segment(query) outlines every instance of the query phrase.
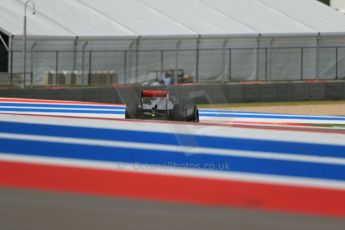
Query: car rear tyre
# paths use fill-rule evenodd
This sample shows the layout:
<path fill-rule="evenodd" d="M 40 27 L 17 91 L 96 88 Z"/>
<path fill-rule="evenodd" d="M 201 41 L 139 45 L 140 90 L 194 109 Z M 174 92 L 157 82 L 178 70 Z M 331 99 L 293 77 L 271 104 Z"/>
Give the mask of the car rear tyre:
<path fill-rule="evenodd" d="M 172 113 L 170 117 L 171 120 L 177 121 L 181 121 L 198 122 L 199 120 L 199 114 L 198 110 L 196 106 L 187 104 L 188 105 L 179 104 L 175 104 Z"/>
<path fill-rule="evenodd" d="M 125 113 L 125 118 L 128 119 L 138 119 L 139 117 L 139 108 L 138 104 L 134 103 L 135 104 L 129 104 L 126 106 Z"/>
<path fill-rule="evenodd" d="M 194 105 L 186 105 L 185 113 L 186 121 L 195 122 L 199 122 L 199 113 L 198 108 Z"/>
<path fill-rule="evenodd" d="M 172 113 L 170 115 L 170 120 L 177 121 L 184 121 L 184 106 L 183 106 L 179 103 L 177 104 L 175 104 L 173 108 Z"/>

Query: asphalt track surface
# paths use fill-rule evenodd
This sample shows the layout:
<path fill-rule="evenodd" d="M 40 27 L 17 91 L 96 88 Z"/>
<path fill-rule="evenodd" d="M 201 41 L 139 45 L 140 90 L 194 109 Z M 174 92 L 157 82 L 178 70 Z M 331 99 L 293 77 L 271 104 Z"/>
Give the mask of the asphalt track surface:
<path fill-rule="evenodd" d="M 312 127 L 312 123 L 327 124 L 345 124 L 345 118 L 338 117 L 283 115 L 279 114 L 245 113 L 230 111 L 202 110 L 201 124 L 130 121 L 123 121 L 123 106 L 63 102 L 29 101 L 2 99 L 0 105 L 0 229 L 195 229 L 343 229 L 345 225 L 345 146 L 344 129 Z M 151 165 L 163 165 L 170 161 L 178 163 L 169 168 L 136 168 L 136 162 Z M 217 166 L 221 162 L 229 162 L 230 167 L 207 168 L 205 164 L 212 163 Z M 191 163 L 205 166 L 200 168 L 181 168 L 181 163 Z"/>
<path fill-rule="evenodd" d="M 266 212 L 241 209 L 210 207 L 156 202 L 140 201 L 124 199 L 89 196 L 73 194 L 10 189 L 0 189 L 0 217 L 1 229 L 46 230 L 59 230 L 64 229 L 87 230 L 101 229 L 106 230 L 121 229 L 125 230 L 136 229 L 201 229 L 222 229 L 226 230 L 233 229 L 250 230 L 254 229 L 277 230 L 301 229 L 306 230 L 344 230 L 345 223 L 344 219 Z"/>

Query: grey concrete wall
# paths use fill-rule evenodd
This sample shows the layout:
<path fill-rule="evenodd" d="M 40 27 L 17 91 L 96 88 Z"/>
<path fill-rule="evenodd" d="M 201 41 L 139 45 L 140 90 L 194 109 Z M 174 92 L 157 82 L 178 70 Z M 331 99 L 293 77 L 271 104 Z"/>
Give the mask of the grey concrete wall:
<path fill-rule="evenodd" d="M 299 82 L 277 83 L 231 84 L 215 84 L 193 85 L 178 85 L 169 87 L 170 94 L 176 96 L 182 101 L 189 103 L 204 104 L 215 103 L 254 102 L 291 101 L 318 100 L 338 100 L 345 99 L 345 81 L 333 81 L 329 82 Z M 142 87 L 117 87 L 115 88 L 68 88 L 50 89 L 36 88 L 20 89 L 6 88 L 0 89 L 0 97 L 30 98 L 39 99 L 66 100 L 118 103 L 125 103 L 135 100 L 139 100 Z"/>

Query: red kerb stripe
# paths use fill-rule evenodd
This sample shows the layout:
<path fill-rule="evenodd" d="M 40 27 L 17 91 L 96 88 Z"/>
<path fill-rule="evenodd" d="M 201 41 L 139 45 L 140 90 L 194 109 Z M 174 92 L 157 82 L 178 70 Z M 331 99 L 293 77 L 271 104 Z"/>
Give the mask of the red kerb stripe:
<path fill-rule="evenodd" d="M 143 199 L 184 203 L 248 208 L 298 213 L 321 215 L 341 217 L 345 217 L 345 190 L 339 190 L 280 185 L 223 180 L 160 175 L 104 170 L 30 164 L 7 162 L 0 161 L 0 186 L 56 191 L 83 193 L 97 195 Z"/>

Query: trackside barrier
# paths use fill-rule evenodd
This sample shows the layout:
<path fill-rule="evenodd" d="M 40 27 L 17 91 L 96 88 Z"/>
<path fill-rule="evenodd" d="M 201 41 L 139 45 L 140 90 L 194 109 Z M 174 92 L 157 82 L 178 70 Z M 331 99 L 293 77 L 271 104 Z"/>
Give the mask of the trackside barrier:
<path fill-rule="evenodd" d="M 337 81 L 333 82 L 306 82 L 272 83 L 233 84 L 223 84 L 183 85 L 175 85 L 169 87 L 170 96 L 176 96 L 181 100 L 189 103 L 206 104 L 232 103 L 236 102 L 285 101 L 322 100 L 338 100 L 345 99 L 345 81 Z M 97 102 L 120 103 L 127 103 L 134 100 L 139 100 L 143 87 L 135 86 L 130 87 L 118 87 L 106 88 L 102 87 L 90 88 L 28 88 L 24 89 L 14 88 L 4 88 L 0 89 L 0 97 L 30 98 L 37 99 L 68 100 Z"/>

